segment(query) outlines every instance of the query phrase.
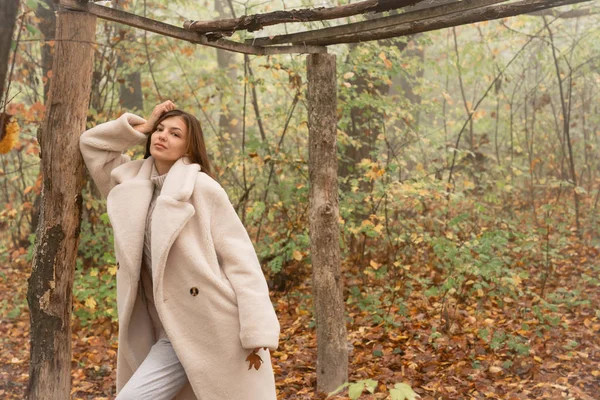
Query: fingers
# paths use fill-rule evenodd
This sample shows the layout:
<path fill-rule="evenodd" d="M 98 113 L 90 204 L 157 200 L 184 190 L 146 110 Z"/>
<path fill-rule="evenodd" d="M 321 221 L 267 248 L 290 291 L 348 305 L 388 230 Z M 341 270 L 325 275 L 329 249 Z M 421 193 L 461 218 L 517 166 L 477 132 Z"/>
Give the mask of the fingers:
<path fill-rule="evenodd" d="M 174 103 L 172 101 L 168 100 L 164 102 L 158 105 L 157 105 L 155 109 L 159 109 L 162 111 L 167 112 L 175 109 L 176 107 Z"/>
<path fill-rule="evenodd" d="M 155 106 L 148 121 L 149 121 L 150 124 L 153 124 L 165 113 L 176 109 L 176 106 L 172 101 L 168 100 Z"/>
<path fill-rule="evenodd" d="M 158 109 L 163 112 L 167 112 L 176 109 L 176 107 L 174 103 L 172 101 L 168 100 L 164 102 L 158 105 L 157 105 L 155 109 Z"/>
<path fill-rule="evenodd" d="M 155 113 L 162 112 L 160 113 L 165 112 L 173 110 L 177 107 L 175 105 L 172 101 L 168 100 L 155 106 L 154 111 Z"/>

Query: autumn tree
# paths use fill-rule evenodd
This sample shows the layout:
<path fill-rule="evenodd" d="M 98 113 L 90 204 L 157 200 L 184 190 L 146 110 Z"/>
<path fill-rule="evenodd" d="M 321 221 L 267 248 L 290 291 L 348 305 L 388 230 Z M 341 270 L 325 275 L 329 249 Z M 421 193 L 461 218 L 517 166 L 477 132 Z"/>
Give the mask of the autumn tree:
<path fill-rule="evenodd" d="M 0 10 L 0 105 L 3 97 L 5 87 L 4 87 L 7 76 L 12 38 L 19 6 L 19 0 L 7 0 L 4 5 Z"/>
<path fill-rule="evenodd" d="M 51 82 L 48 107 L 42 128 L 43 138 L 41 145 L 43 188 L 40 220 L 37 230 L 32 269 L 27 296 L 30 311 L 31 325 L 30 339 L 31 347 L 30 376 L 28 395 L 30 399 L 64 399 L 70 396 L 71 366 L 71 324 L 73 279 L 79 236 L 82 203 L 81 192 L 83 181 L 83 163 L 78 144 L 78 136 L 85 128 L 90 93 L 96 16 L 74 12 L 63 11 L 58 13 L 56 36 L 56 49 L 53 62 L 53 78 Z M 66 175 L 62 171 L 72 171 Z"/>

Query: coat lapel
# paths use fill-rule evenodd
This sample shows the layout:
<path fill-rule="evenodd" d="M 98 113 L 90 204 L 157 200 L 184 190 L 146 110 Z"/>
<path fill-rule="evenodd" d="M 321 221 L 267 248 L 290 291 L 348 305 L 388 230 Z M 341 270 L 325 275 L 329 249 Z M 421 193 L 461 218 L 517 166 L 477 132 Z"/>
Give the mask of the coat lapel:
<path fill-rule="evenodd" d="M 153 194 L 154 184 L 149 180 L 154 160 L 150 158 L 143 160 L 138 160 L 121 165 L 112 172 L 111 177 L 115 185 L 108 195 L 107 200 L 107 208 L 113 229 L 120 265 L 133 277 L 139 277 L 147 212 Z"/>
<path fill-rule="evenodd" d="M 115 237 L 115 244 L 119 251 L 119 263 L 125 267 L 134 279 L 139 279 L 142 258 L 148 208 L 154 191 L 154 185 L 150 179 L 154 159 L 150 157 L 144 160 L 138 160 L 124 164 L 112 171 L 112 179 L 116 186 L 108 193 L 107 206 Z M 160 196 L 156 200 L 151 226 L 151 245 L 153 270 L 155 275 L 152 279 L 160 279 L 159 274 L 164 268 L 168 251 L 179 233 L 194 213 L 194 208 L 188 201 L 191 196 L 200 166 L 186 157 L 181 157 L 171 168 L 163 184 Z"/>
<path fill-rule="evenodd" d="M 186 224 L 195 212 L 194 207 L 188 202 L 193 191 L 200 165 L 191 162 L 187 157 L 183 157 L 172 166 L 164 182 L 160 195 L 156 201 L 151 226 L 151 242 L 153 279 L 155 288 L 161 288 L 162 278 L 169 251 L 175 240 Z"/>

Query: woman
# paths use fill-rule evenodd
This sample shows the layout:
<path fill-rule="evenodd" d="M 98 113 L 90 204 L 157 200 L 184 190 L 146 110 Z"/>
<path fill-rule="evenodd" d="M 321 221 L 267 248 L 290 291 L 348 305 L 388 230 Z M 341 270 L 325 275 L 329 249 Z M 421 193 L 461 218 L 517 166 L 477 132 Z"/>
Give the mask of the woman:
<path fill-rule="evenodd" d="M 270 300 L 265 279 L 251 242 L 224 190 L 211 176 L 200 124 L 195 117 L 176 109 L 171 100 L 157 105 L 148 120 L 126 113 L 116 120 L 101 124 L 83 133 L 80 139 L 80 148 L 88 170 L 103 196 L 107 196 L 107 210 L 113 227 L 117 272 L 117 300 L 119 320 L 119 343 L 117 363 L 117 400 L 137 399 L 266 400 L 276 399 L 273 373 L 268 349 L 274 350 L 278 347 L 279 324 Z M 123 153 L 128 147 L 146 142 L 146 158 L 132 161 Z"/>

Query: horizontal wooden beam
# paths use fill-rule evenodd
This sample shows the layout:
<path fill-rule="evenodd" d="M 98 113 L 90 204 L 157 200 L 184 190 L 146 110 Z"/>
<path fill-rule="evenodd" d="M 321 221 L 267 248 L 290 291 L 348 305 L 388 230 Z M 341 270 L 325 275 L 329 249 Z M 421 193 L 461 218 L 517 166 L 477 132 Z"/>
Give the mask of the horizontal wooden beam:
<path fill-rule="evenodd" d="M 450 3 L 442 5 L 375 19 L 321 29 L 271 37 L 263 37 L 252 39 L 247 39 L 246 44 L 256 45 L 261 46 L 288 43 L 301 43 L 312 40 L 330 38 L 364 32 L 411 23 L 427 19 L 455 13 L 462 12 L 508 1 L 509 0 L 465 0 L 463 1 Z"/>
<path fill-rule="evenodd" d="M 457 26 L 491 20 L 515 16 L 557 7 L 585 2 L 591 0 L 523 0 L 523 1 L 507 4 L 496 5 L 464 11 L 432 18 L 428 18 L 413 22 L 404 23 L 394 26 L 351 34 L 340 35 L 333 37 L 318 38 L 302 41 L 302 44 L 324 46 L 345 43 L 352 43 L 392 38 Z"/>
<path fill-rule="evenodd" d="M 185 21 L 184 28 L 202 33 L 217 32 L 231 32 L 239 30 L 257 31 L 267 26 L 283 23 L 300 22 L 319 21 L 349 17 L 370 12 L 382 12 L 410 6 L 425 0 L 367 0 L 341 6 L 294 10 L 281 10 L 273 12 L 243 16 L 236 18 L 213 21 Z"/>
<path fill-rule="evenodd" d="M 264 47 L 240 43 L 224 39 L 210 39 L 205 35 L 134 14 L 111 8 L 98 5 L 90 2 L 78 0 L 60 0 L 59 4 L 66 9 L 85 12 L 104 19 L 174 38 L 187 41 L 193 43 L 244 54 L 255 55 L 264 55 L 298 53 L 327 53 L 326 48 L 318 46 L 309 46 L 305 45 L 295 46 L 290 46 Z"/>

